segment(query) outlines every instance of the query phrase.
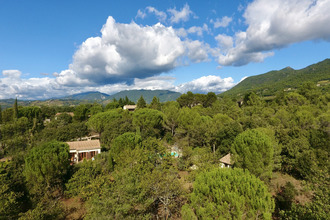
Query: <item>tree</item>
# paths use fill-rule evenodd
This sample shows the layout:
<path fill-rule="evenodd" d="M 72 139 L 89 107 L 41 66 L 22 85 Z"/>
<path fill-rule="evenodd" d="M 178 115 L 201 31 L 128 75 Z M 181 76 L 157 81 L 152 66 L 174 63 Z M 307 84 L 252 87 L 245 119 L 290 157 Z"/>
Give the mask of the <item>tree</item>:
<path fill-rule="evenodd" d="M 274 202 L 265 184 L 261 180 L 250 174 L 247 170 L 243 171 L 242 169 L 224 169 L 214 168 L 209 171 L 203 172 L 197 175 L 190 198 L 190 207 L 195 210 L 195 215 L 200 219 L 217 219 L 221 217 L 223 219 L 271 219 L 272 213 L 274 209 Z M 182 216 L 184 220 L 192 217 L 192 212 L 185 206 L 182 212 L 189 216 Z"/>
<path fill-rule="evenodd" d="M 88 127 L 95 132 L 99 133 L 100 137 L 101 136 L 106 127 L 107 123 L 109 123 L 117 118 L 120 118 L 121 116 L 120 112 L 119 111 L 115 109 L 116 110 L 111 110 L 104 112 L 102 112 L 92 116 L 88 121 L 87 124 Z"/>
<path fill-rule="evenodd" d="M 150 108 L 157 110 L 161 110 L 161 105 L 159 99 L 160 98 L 158 98 L 155 96 L 154 96 L 150 105 Z"/>
<path fill-rule="evenodd" d="M 261 98 L 258 96 L 253 92 L 251 92 L 247 93 L 244 97 L 244 101 L 243 99 L 244 103 L 242 104 L 249 106 L 257 106 L 261 104 L 262 102 L 261 103 Z"/>
<path fill-rule="evenodd" d="M 2 122 L 2 109 L 0 104 L 0 125 Z"/>
<path fill-rule="evenodd" d="M 13 108 L 14 112 L 13 113 L 13 118 L 14 120 L 18 119 L 19 115 L 18 117 L 18 110 L 17 97 L 16 97 Z"/>
<path fill-rule="evenodd" d="M 139 109 L 147 107 L 146 106 L 146 102 L 143 97 L 142 94 L 137 103 L 137 108 Z"/>
<path fill-rule="evenodd" d="M 294 186 L 291 182 L 287 182 L 284 186 L 281 187 L 276 198 L 276 203 L 277 207 L 281 210 L 290 210 L 293 202 L 297 193 L 297 191 Z"/>
<path fill-rule="evenodd" d="M 182 107 L 188 107 L 190 108 L 194 106 L 195 104 L 196 106 L 195 98 L 194 94 L 192 92 L 188 91 L 186 94 L 182 94 L 177 100 L 177 101 L 180 105 Z"/>
<path fill-rule="evenodd" d="M 78 106 L 77 106 L 74 111 L 74 117 L 72 117 L 76 120 L 81 122 L 82 121 L 86 120 L 87 118 L 88 109 L 86 105 L 82 104 Z"/>
<path fill-rule="evenodd" d="M 70 166 L 69 153 L 69 146 L 65 143 L 53 141 L 44 144 L 33 148 L 29 151 L 25 159 L 25 165 L 23 174 L 26 178 L 30 193 L 38 196 L 43 195 L 44 192 L 51 191 L 57 189 L 61 190 Z"/>
<path fill-rule="evenodd" d="M 178 126 L 179 109 L 180 107 L 178 103 L 173 101 L 174 102 L 167 102 L 164 107 L 163 110 L 165 116 L 164 119 L 165 124 L 165 128 L 171 131 L 172 136 L 176 135 L 175 134 L 175 130 Z"/>
<path fill-rule="evenodd" d="M 120 107 L 119 103 L 117 101 L 113 101 L 109 103 L 108 103 L 105 108 L 107 110 L 116 109 Z"/>
<path fill-rule="evenodd" d="M 217 100 L 217 96 L 216 95 L 214 92 L 209 92 L 205 97 L 203 104 L 203 107 L 211 107 L 213 103 Z"/>
<path fill-rule="evenodd" d="M 236 137 L 232 146 L 231 151 L 233 155 L 233 159 L 235 163 L 234 166 L 249 170 L 253 174 L 262 179 L 266 179 L 270 178 L 272 173 L 274 160 L 274 147 L 270 138 L 265 133 L 261 131 L 256 129 L 252 129 L 243 132 Z"/>
<path fill-rule="evenodd" d="M 152 199 L 154 203 L 157 208 L 156 210 L 158 211 L 157 216 L 166 219 L 168 219 L 170 215 L 172 215 L 178 207 L 178 200 L 183 191 L 177 177 L 178 173 L 174 171 L 176 170 L 163 169 L 160 167 L 158 167 L 152 171 L 152 173 L 146 175 L 142 180 L 142 184 L 146 189 L 148 193 L 149 198 L 153 198 Z"/>
<path fill-rule="evenodd" d="M 119 136 L 113 140 L 110 152 L 111 152 L 113 159 L 118 161 L 118 162 L 122 163 L 123 162 L 119 159 L 118 158 L 125 156 L 125 152 L 134 150 L 137 147 L 141 146 L 141 142 L 142 142 L 141 136 L 138 135 L 132 132 L 128 132 Z"/>
<path fill-rule="evenodd" d="M 12 177 L 10 177 L 11 172 L 10 174 L 9 167 L 11 162 L 0 162 L 0 215 L 0 219 L 15 219 L 17 218 L 17 214 L 21 211 L 20 209 L 22 204 L 20 204 L 20 200 L 23 195 L 23 192 L 16 192 L 14 188 L 14 181 Z"/>
<path fill-rule="evenodd" d="M 89 115 L 91 116 L 101 112 L 103 112 L 103 106 L 100 104 L 94 103 L 93 105 L 89 110 Z"/>
<path fill-rule="evenodd" d="M 163 126 L 162 128 L 164 116 L 165 115 L 161 112 L 153 109 L 149 109 L 145 108 L 146 109 L 140 109 L 134 112 L 133 117 L 133 125 L 134 125 L 138 128 L 141 133 L 142 137 L 152 136 L 156 136 L 158 137 L 162 131 Z"/>

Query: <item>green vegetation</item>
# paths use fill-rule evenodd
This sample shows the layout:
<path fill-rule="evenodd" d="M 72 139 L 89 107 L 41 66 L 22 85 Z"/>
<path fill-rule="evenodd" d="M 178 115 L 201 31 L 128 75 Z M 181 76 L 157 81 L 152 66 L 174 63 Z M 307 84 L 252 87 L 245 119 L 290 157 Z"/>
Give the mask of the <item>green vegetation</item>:
<path fill-rule="evenodd" d="M 191 210 L 183 215 L 183 219 L 188 219 L 195 215 L 200 219 L 216 219 L 220 218 L 227 219 L 271 219 L 271 216 L 274 209 L 274 203 L 268 190 L 266 185 L 259 179 L 248 172 L 241 169 L 223 169 L 215 168 L 210 171 L 200 173 L 196 178 L 190 198 L 191 204 L 189 205 Z M 191 213 L 193 209 L 196 213 Z M 187 210 L 187 206 L 183 208 Z"/>
<path fill-rule="evenodd" d="M 177 101 L 161 102 L 161 98 L 153 97 L 150 104 L 145 103 L 134 111 L 123 110 L 122 106 L 133 103 L 127 96 L 103 105 L 96 103 L 80 103 L 74 106 L 22 106 L 20 101 L 13 100 L 11 107 L 1 109 L 0 138 L 0 219 L 70 219 L 75 213 L 78 219 L 255 219 L 327 219 L 329 211 L 329 147 L 330 139 L 329 130 L 330 124 L 329 93 L 321 86 L 316 86 L 314 82 L 306 82 L 293 91 L 275 93 L 272 99 L 265 100 L 257 93 L 249 91 L 243 94 L 243 102 L 238 105 L 237 100 L 227 96 L 217 97 L 214 93 L 196 94 L 189 92 L 178 97 Z M 70 166 L 68 141 L 74 141 L 99 133 L 102 151 L 91 160 L 86 160 Z M 220 159 L 229 153 L 232 155 L 230 162 L 233 168 L 220 168 Z M 75 209 L 73 201 L 79 204 Z"/>
<path fill-rule="evenodd" d="M 225 95 L 237 97 L 241 97 L 248 91 L 253 91 L 261 96 L 273 96 L 276 92 L 297 90 L 296 89 L 306 82 L 310 82 L 323 88 L 329 92 L 330 80 L 330 59 L 326 59 L 326 60 L 299 70 L 295 70 L 289 67 L 283 69 L 278 71 L 271 71 L 267 73 L 255 76 L 248 77 L 237 85 L 228 91 L 221 94 L 221 96 Z"/>
<path fill-rule="evenodd" d="M 271 142 L 271 139 L 264 133 L 256 129 L 247 130 L 238 135 L 235 139 L 233 143 L 231 151 L 233 154 L 233 159 L 235 162 L 235 166 L 249 170 L 253 174 L 263 180 L 270 178 L 272 173 L 274 160 L 273 156 L 274 154 L 274 147 Z"/>

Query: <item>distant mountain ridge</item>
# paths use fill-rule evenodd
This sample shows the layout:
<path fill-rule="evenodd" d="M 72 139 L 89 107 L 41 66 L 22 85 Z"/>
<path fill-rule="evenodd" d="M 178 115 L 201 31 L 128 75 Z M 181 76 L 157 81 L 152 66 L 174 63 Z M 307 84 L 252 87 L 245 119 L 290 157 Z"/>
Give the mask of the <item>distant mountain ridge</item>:
<path fill-rule="evenodd" d="M 160 101 L 160 102 L 173 101 L 177 99 L 181 94 L 181 93 L 171 91 L 167 90 L 145 90 L 141 89 L 143 90 L 125 90 L 112 95 L 104 94 L 106 93 L 96 92 L 88 92 L 80 93 L 60 98 L 60 100 L 85 100 L 103 102 L 101 101 L 110 100 L 124 98 L 127 96 L 131 101 L 137 102 L 137 101 L 141 96 L 142 95 L 147 103 L 151 102 L 154 96 L 158 97 Z"/>
<path fill-rule="evenodd" d="M 260 95 L 265 96 L 269 96 L 274 95 L 277 91 L 293 90 L 295 89 L 305 82 L 310 81 L 321 86 L 329 86 L 330 82 L 330 59 L 325 59 L 325 60 L 315 64 L 313 64 L 302 69 L 295 70 L 290 67 L 285 68 L 280 70 L 271 71 L 263 74 L 249 77 L 245 79 L 241 82 L 229 90 L 225 92 L 220 94 L 220 96 L 226 95 L 235 96 L 241 96 L 249 91 L 253 91 Z"/>
<path fill-rule="evenodd" d="M 63 97 L 57 98 L 53 98 L 45 100 L 18 100 L 18 105 L 23 106 L 40 106 L 44 105 L 51 106 L 66 106 L 84 104 L 97 102 L 98 103 L 105 105 L 115 98 L 117 99 L 128 97 L 132 101 L 136 103 L 139 98 L 143 96 L 147 103 L 151 102 L 154 96 L 158 97 L 161 103 L 162 102 L 170 101 L 174 101 L 182 94 L 180 93 L 167 90 L 128 90 L 126 91 L 122 91 L 112 95 L 107 94 L 95 91 L 80 93 Z M 16 99 L 0 99 L 0 105 L 2 109 L 11 108 Z"/>
<path fill-rule="evenodd" d="M 127 96 L 131 101 L 136 102 L 141 96 L 142 95 L 146 102 L 149 103 L 151 102 L 154 96 L 158 97 L 161 103 L 162 102 L 171 101 L 175 101 L 180 95 L 181 97 L 181 93 L 167 90 L 125 90 L 127 91 L 122 91 L 115 94 L 109 96 L 109 99 L 117 99 L 124 98 Z"/>
<path fill-rule="evenodd" d="M 69 99 L 76 100 L 92 100 L 90 101 L 104 100 L 108 99 L 109 95 L 107 94 L 95 91 L 92 91 L 88 92 L 80 93 L 68 96 L 66 96 L 59 99 L 67 100 Z"/>

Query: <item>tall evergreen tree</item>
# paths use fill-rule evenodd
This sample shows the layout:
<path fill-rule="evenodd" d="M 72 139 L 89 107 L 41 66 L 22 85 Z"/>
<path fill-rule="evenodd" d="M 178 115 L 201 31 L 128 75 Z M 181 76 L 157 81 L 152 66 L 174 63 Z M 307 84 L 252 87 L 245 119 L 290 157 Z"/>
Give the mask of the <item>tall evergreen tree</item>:
<path fill-rule="evenodd" d="M 2 122 L 2 109 L 0 104 L 0 125 Z"/>
<path fill-rule="evenodd" d="M 161 110 L 161 105 L 159 99 L 160 98 L 158 98 L 155 96 L 154 96 L 150 105 L 150 108 L 158 110 Z"/>
<path fill-rule="evenodd" d="M 13 115 L 14 120 L 16 120 L 18 117 L 18 109 L 17 100 L 17 96 L 14 103 L 13 112 L 14 110 Z"/>
<path fill-rule="evenodd" d="M 146 106 L 146 102 L 143 97 L 142 94 L 137 103 L 137 108 L 145 108 Z"/>

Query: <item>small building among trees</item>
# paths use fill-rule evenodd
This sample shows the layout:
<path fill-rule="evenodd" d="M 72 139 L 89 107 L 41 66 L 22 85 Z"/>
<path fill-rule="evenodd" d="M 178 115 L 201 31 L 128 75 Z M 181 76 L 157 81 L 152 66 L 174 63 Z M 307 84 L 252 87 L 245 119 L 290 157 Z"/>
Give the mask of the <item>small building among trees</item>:
<path fill-rule="evenodd" d="M 85 141 L 81 141 L 67 142 L 68 146 L 69 144 L 70 153 L 70 157 L 71 163 L 76 163 L 81 161 L 85 159 L 91 159 L 96 155 L 100 153 L 101 153 L 101 149 L 100 142 L 99 140 L 89 140 Z"/>
<path fill-rule="evenodd" d="M 231 158 L 232 156 L 229 152 L 228 154 L 221 158 L 220 159 L 220 164 L 221 168 L 226 168 L 224 167 L 228 168 L 232 167 L 233 163 L 231 162 Z"/>
<path fill-rule="evenodd" d="M 137 108 L 137 105 L 124 105 L 123 108 L 124 110 L 133 111 Z"/>

